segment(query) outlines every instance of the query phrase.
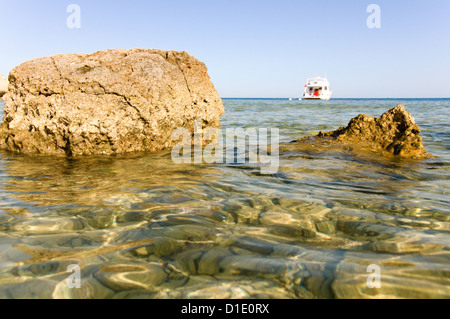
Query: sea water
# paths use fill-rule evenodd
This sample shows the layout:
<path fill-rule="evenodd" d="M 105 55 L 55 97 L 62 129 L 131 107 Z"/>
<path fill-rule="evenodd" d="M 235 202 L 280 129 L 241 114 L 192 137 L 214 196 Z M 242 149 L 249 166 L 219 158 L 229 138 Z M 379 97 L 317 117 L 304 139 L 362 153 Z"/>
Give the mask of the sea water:
<path fill-rule="evenodd" d="M 279 128 L 281 146 L 278 172 L 264 176 L 255 165 L 237 164 L 174 164 L 170 152 L 107 157 L 95 156 L 72 159 L 0 153 L 0 298 L 285 298 L 368 298 L 372 297 L 405 298 L 450 297 L 450 120 L 450 99 L 334 99 L 327 101 L 290 101 L 286 99 L 224 99 L 226 113 L 221 117 L 222 128 Z M 355 156 L 352 152 L 294 149 L 283 150 L 283 145 L 298 138 L 336 129 L 361 113 L 378 116 L 398 104 L 404 104 L 419 126 L 425 149 L 438 158 L 417 161 L 383 160 Z M 80 289 L 69 284 L 76 274 L 80 276 Z"/>

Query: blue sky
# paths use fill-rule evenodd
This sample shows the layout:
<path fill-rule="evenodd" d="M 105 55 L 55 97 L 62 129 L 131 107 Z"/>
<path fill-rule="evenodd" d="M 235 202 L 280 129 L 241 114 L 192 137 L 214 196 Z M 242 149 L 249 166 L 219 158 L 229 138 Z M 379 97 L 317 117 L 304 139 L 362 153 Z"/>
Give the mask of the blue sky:
<path fill-rule="evenodd" d="M 24 0 L 4 1 L 0 3 L 0 73 L 7 74 L 14 66 L 33 58 L 67 52 L 89 53 L 108 48 L 157 48 L 169 50 L 185 50 L 206 64 L 214 84 L 222 97 L 295 97 L 301 95 L 306 78 L 316 75 L 328 75 L 335 97 L 349 98 L 354 97 L 450 97 L 450 0 L 418 0 L 351 0 L 291 1 L 207 0 L 115 1 L 111 0 L 71 1 L 57 0 L 49 1 Z M 366 24 L 368 5 L 373 3 L 381 6 L 381 29 L 369 29 Z M 66 24 L 68 4 L 79 4 L 81 11 L 81 29 L 69 29 Z"/>

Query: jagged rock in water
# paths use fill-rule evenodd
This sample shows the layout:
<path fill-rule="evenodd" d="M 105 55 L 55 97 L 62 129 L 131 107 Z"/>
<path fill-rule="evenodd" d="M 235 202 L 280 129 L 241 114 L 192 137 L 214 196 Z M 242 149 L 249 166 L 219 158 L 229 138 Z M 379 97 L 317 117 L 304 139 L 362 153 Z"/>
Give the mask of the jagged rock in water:
<path fill-rule="evenodd" d="M 311 141 L 329 143 L 339 143 L 359 147 L 363 150 L 367 150 L 405 158 L 426 158 L 434 156 L 427 153 L 423 145 L 419 127 L 415 123 L 414 119 L 409 112 L 406 111 L 404 105 L 398 105 L 377 118 L 361 114 L 355 118 L 351 119 L 347 127 L 342 127 L 334 131 L 326 133 L 322 131 L 314 138 L 308 137 L 300 139 L 292 143 L 303 143 Z"/>
<path fill-rule="evenodd" d="M 172 141 L 171 134 L 175 128 L 183 127 L 194 133 L 194 120 L 200 120 L 203 124 L 203 128 L 210 127 L 216 128 L 220 126 L 220 118 L 224 111 L 223 104 L 208 75 L 206 66 L 186 52 L 166 51 L 151 49 L 114 49 L 90 54 L 65 54 L 40 58 L 26 62 L 12 70 L 9 76 L 10 90 L 4 97 L 6 106 L 3 122 L 0 127 L 0 145 L 11 151 L 25 153 L 37 153 L 73 156 L 95 154 L 114 154 L 141 151 L 157 151 L 171 147 L 179 141 Z"/>
<path fill-rule="evenodd" d="M 8 81 L 1 73 L 0 76 L 0 99 L 8 90 Z"/>

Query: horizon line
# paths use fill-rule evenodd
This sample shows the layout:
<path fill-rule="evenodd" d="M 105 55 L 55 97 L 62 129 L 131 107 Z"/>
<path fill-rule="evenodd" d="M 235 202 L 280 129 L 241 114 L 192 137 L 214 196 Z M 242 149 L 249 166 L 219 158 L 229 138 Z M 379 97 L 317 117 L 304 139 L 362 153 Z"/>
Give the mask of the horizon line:
<path fill-rule="evenodd" d="M 390 99 L 394 100 L 409 99 L 450 99 L 450 97 L 349 97 L 343 97 L 341 98 L 332 98 L 329 100 L 333 100 L 354 99 Z M 221 99 L 288 99 L 292 98 L 293 100 L 294 101 L 299 100 L 299 97 L 226 97 L 221 97 Z M 301 99 L 302 101 L 305 99 Z"/>

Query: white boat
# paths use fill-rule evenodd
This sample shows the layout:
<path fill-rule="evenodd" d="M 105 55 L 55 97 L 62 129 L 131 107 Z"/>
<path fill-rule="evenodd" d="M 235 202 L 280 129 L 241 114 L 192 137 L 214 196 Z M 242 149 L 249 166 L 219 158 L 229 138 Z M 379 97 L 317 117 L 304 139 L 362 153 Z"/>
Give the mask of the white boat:
<path fill-rule="evenodd" d="M 307 79 L 307 84 L 306 82 L 304 92 L 303 99 L 308 100 L 330 100 L 332 93 L 329 82 L 326 78 L 317 77 L 315 78 L 311 78 Z"/>

